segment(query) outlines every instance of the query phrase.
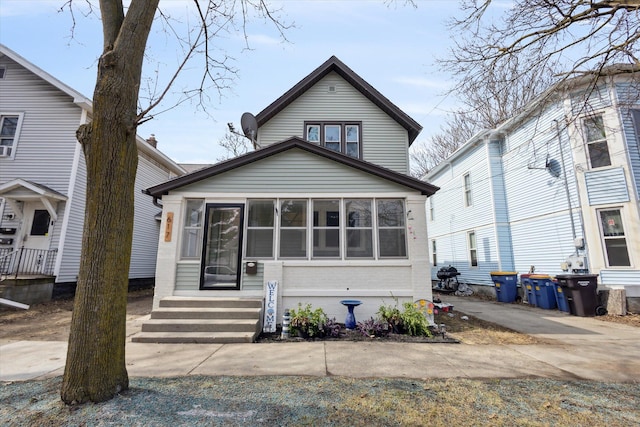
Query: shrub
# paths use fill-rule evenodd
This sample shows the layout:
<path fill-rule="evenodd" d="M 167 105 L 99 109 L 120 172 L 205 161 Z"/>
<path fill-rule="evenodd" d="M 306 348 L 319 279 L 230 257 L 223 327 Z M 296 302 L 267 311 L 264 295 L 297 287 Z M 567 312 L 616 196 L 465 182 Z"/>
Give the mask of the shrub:
<path fill-rule="evenodd" d="M 402 321 L 402 325 L 406 334 L 413 336 L 432 336 L 427 319 L 423 313 L 417 309 L 415 305 L 409 301 L 403 304 L 404 309 L 400 316 Z"/>
<path fill-rule="evenodd" d="M 290 327 L 292 335 L 300 336 L 305 338 L 310 337 L 323 337 L 326 333 L 325 329 L 327 324 L 329 321 L 325 313 L 322 308 L 312 309 L 311 304 L 307 304 L 304 308 L 300 302 L 298 305 L 298 309 L 292 309 L 290 312 Z M 330 329 L 333 334 L 332 326 L 331 324 Z"/>
<path fill-rule="evenodd" d="M 387 322 L 371 318 L 363 322 L 358 322 L 356 328 L 362 335 L 369 337 L 381 337 L 387 335 L 389 332 L 389 326 Z"/>
<path fill-rule="evenodd" d="M 331 319 L 327 319 L 326 323 L 324 325 L 324 334 L 329 337 L 336 338 L 340 336 L 340 333 L 342 328 L 340 324 L 336 322 L 335 318 Z"/>
<path fill-rule="evenodd" d="M 396 301 L 396 306 L 387 306 L 383 305 L 379 307 L 378 314 L 382 320 L 388 324 L 388 328 L 392 330 L 397 333 L 402 333 L 402 324 L 401 313 L 397 306 L 397 299 Z"/>

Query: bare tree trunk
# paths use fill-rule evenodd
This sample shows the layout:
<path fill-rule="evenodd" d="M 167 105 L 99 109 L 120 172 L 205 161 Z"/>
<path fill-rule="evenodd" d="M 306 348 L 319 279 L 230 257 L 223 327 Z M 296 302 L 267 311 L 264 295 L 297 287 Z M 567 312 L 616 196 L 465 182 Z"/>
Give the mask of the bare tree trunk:
<path fill-rule="evenodd" d="M 128 388 L 128 376 L 125 363 L 126 307 L 134 212 L 134 186 L 138 159 L 136 146 L 137 102 L 144 53 L 147 39 L 159 0 L 132 0 L 125 18 L 121 1 L 101 0 L 100 5 L 103 25 L 104 51 L 99 61 L 97 81 L 93 101 L 93 121 L 78 130 L 77 137 L 83 147 L 87 171 L 86 205 L 82 254 L 69 340 L 69 344 L 61 394 L 62 400 L 67 403 L 99 402 L 110 399 L 117 393 Z"/>

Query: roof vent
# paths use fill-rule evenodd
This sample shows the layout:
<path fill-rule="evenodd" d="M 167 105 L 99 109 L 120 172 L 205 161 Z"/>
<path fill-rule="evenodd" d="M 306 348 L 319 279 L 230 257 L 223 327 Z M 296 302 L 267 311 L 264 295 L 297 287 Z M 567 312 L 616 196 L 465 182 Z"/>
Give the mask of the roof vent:
<path fill-rule="evenodd" d="M 336 91 L 336 86 L 334 85 L 329 85 L 328 88 L 328 92 L 331 93 L 335 93 Z"/>
<path fill-rule="evenodd" d="M 0 66 L 0 79 L 4 79 L 6 71 L 6 68 L 4 66 Z"/>

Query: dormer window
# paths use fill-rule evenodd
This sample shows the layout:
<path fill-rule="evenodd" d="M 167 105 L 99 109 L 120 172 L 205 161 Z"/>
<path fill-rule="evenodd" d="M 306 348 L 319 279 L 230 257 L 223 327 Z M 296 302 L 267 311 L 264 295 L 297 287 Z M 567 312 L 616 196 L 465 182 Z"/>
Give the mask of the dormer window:
<path fill-rule="evenodd" d="M 305 125 L 305 137 L 307 141 L 320 145 L 334 151 L 340 152 L 352 157 L 361 158 L 361 123 L 333 122 L 307 122 Z"/>

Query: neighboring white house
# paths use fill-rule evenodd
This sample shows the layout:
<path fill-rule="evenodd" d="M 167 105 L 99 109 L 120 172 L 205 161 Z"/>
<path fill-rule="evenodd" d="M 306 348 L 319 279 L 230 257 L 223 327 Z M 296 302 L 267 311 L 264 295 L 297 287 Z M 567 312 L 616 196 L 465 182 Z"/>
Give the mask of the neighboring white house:
<path fill-rule="evenodd" d="M 640 214 L 639 210 L 640 172 L 640 72 L 638 68 L 613 67 L 606 70 L 598 85 L 594 88 L 590 77 L 577 78 L 552 88 L 523 112 L 495 129 L 478 134 L 426 175 L 424 179 L 442 188 L 428 202 L 432 277 L 435 282 L 437 269 L 451 265 L 459 271 L 461 279 L 471 284 L 492 285 L 490 271 L 514 271 L 526 274 L 533 266 L 536 273 L 554 275 L 570 272 L 599 274 L 598 283 L 602 288 L 625 289 L 629 311 L 640 312 Z"/>
<path fill-rule="evenodd" d="M 76 283 L 79 268 L 85 201 L 86 168 L 81 147 L 76 138 L 76 131 L 80 125 L 91 121 L 92 105 L 90 100 L 4 46 L 0 46 L 0 278 L 7 280 L 16 274 L 45 276 L 45 291 L 26 298 L 45 299 L 51 296 L 52 275 L 57 285 Z M 139 162 L 136 183 L 133 247 L 129 279 L 153 279 L 155 272 L 156 252 L 159 230 L 159 208 L 149 204 L 148 196 L 142 194 L 143 189 L 183 173 L 183 169 L 155 148 L 155 138 L 151 137 L 148 142 L 138 137 Z M 13 296 L 24 295 L 13 288 Z"/>
<path fill-rule="evenodd" d="M 431 298 L 425 207 L 426 199 L 438 188 L 409 176 L 409 149 L 422 127 L 334 56 L 324 63 L 256 116 L 255 151 L 149 188 L 147 192 L 163 204 L 162 235 L 159 242 L 154 309 L 168 296 L 264 298 L 267 282 L 278 281 L 278 324 L 285 308 L 297 308 L 298 302 L 323 308 L 329 316 L 344 320 L 346 309 L 339 300 L 356 298 L 364 303 L 355 310 L 358 320 L 374 316 L 381 305 Z"/>

